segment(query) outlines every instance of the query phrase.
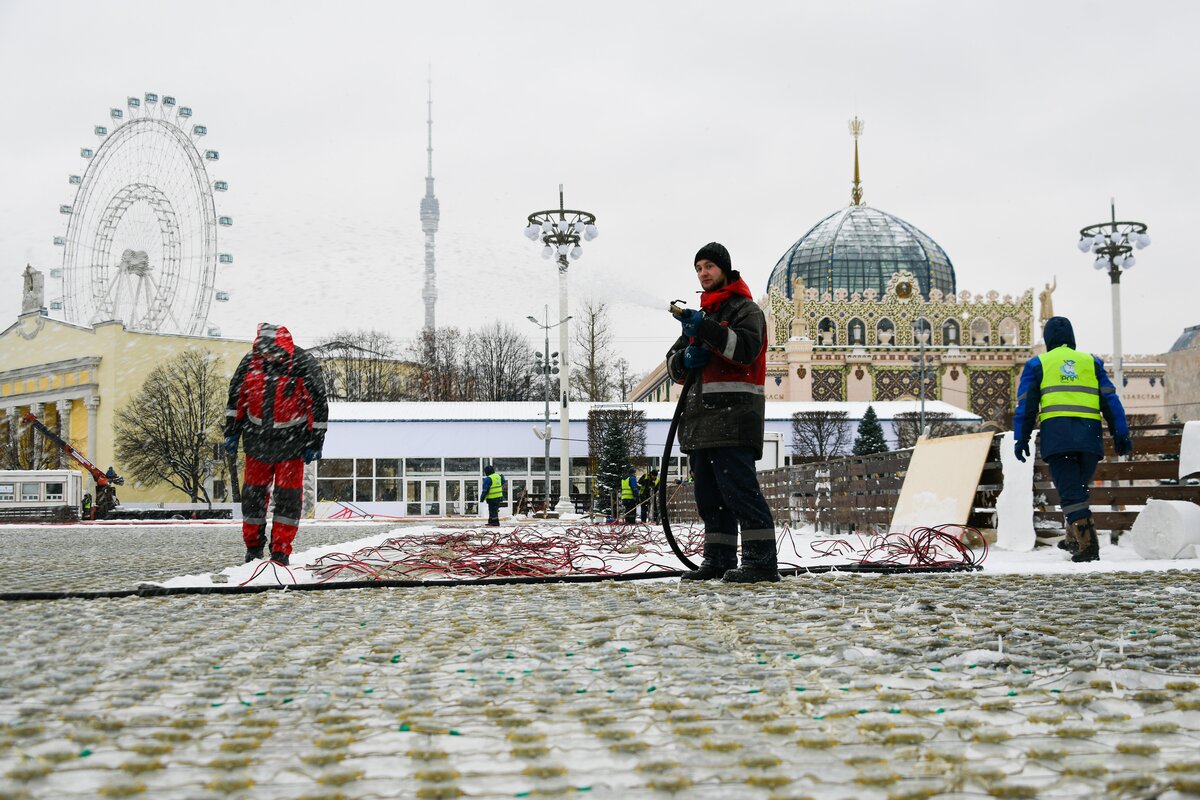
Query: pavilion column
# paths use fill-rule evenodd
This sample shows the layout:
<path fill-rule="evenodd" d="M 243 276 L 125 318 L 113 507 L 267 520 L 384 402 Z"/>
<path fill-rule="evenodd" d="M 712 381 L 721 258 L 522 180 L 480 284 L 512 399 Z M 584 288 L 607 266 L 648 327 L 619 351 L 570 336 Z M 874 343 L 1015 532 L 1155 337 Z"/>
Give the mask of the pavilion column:
<path fill-rule="evenodd" d="M 68 399 L 56 401 L 56 406 L 59 423 L 59 435 L 65 442 L 70 443 L 70 419 L 72 404 L 73 400 Z M 63 469 L 68 467 L 69 459 L 64 451 L 60 447 L 58 458 L 58 468 Z"/>
<path fill-rule="evenodd" d="M 15 469 L 19 467 L 17 459 L 17 449 L 19 444 L 18 429 L 18 409 L 14 405 L 4 409 L 6 423 L 5 438 L 7 457 L 6 462 L 0 466 L 4 468 Z"/>
<path fill-rule="evenodd" d="M 100 402 L 100 398 L 94 394 L 84 399 L 84 404 L 88 413 L 88 438 L 87 455 L 89 459 L 95 463 L 98 456 L 97 452 L 98 422 L 98 409 Z"/>
<path fill-rule="evenodd" d="M 43 443 L 41 434 L 31 429 L 31 457 L 30 464 L 32 469 L 40 469 L 43 450 Z M 30 403 L 30 412 L 44 423 L 43 416 L 45 409 L 45 403 Z"/>

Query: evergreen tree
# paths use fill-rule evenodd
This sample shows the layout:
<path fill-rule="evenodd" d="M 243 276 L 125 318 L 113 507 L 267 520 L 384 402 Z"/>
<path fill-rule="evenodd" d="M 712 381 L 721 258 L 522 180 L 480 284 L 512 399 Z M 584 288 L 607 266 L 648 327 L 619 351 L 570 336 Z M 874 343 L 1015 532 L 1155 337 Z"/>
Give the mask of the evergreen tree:
<path fill-rule="evenodd" d="M 621 482 L 630 467 L 644 459 L 646 424 L 643 410 L 635 410 L 628 406 L 619 406 L 614 408 L 593 409 L 589 412 L 588 421 L 589 450 L 594 461 L 595 491 L 601 508 L 611 507 L 612 498 L 619 495 Z"/>
<path fill-rule="evenodd" d="M 852 453 L 856 456 L 860 456 L 889 451 L 882 427 L 872 406 L 869 406 L 859 424 L 858 433 L 853 446 Z"/>

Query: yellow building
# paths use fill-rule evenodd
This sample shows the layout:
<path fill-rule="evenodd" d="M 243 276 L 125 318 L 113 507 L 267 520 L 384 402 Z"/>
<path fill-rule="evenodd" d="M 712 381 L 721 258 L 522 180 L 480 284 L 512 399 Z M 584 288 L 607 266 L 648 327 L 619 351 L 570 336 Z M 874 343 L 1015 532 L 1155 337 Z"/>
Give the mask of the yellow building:
<path fill-rule="evenodd" d="M 45 445 L 20 419 L 29 410 L 103 470 L 112 465 L 119 475 L 125 473 L 114 452 L 115 414 L 141 389 L 152 368 L 188 350 L 211 350 L 221 358 L 223 375 L 229 379 L 251 344 L 247 341 L 208 337 L 128 331 L 121 321 L 101 322 L 90 328 L 47 317 L 40 309 L 21 314 L 15 323 L 0 333 L 0 438 L 7 447 L 19 450 L 27 460 L 43 452 Z M 120 491 L 121 500 L 128 503 L 177 502 L 187 499 L 165 482 L 149 488 L 130 480 Z M 61 467 L 76 467 L 69 459 Z"/>

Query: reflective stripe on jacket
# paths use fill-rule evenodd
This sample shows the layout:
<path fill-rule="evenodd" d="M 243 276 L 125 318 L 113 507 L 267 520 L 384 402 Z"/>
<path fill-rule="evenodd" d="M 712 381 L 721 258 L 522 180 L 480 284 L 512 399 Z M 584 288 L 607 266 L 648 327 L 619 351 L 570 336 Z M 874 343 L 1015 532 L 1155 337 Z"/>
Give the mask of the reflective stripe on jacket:
<path fill-rule="evenodd" d="M 1093 355 L 1063 345 L 1039 356 L 1042 370 L 1039 424 L 1054 417 L 1077 417 L 1101 421 L 1100 400 L 1100 386 Z"/>

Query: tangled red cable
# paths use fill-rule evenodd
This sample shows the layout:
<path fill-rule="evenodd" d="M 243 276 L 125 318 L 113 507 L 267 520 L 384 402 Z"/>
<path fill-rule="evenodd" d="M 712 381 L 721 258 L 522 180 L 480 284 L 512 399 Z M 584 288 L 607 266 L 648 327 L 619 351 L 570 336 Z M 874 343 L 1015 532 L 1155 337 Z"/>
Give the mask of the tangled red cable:
<path fill-rule="evenodd" d="M 946 524 L 932 527 L 918 527 L 906 532 L 893 532 L 885 534 L 858 535 L 858 546 L 845 539 L 819 539 L 810 544 L 813 550 L 822 556 L 835 556 L 860 553 L 856 563 L 864 566 L 910 568 L 935 568 L 942 569 L 956 567 L 975 569 L 986 559 L 988 548 L 987 540 L 977 529 L 962 525 Z M 978 553 L 971 549 L 970 540 L 982 544 Z"/>
<path fill-rule="evenodd" d="M 541 577 L 566 574 L 617 575 L 654 569 L 673 570 L 679 565 L 663 561 L 661 533 L 645 524 L 592 524 L 562 527 L 528 525 L 499 529 L 484 527 L 389 538 L 377 546 L 365 547 L 353 553 L 333 552 L 320 557 L 306 567 L 321 582 L 340 577 L 379 579 L 438 577 L 487 578 L 500 577 Z M 688 553 L 698 553 L 702 548 L 703 530 L 689 525 L 680 531 L 681 545 Z"/>

